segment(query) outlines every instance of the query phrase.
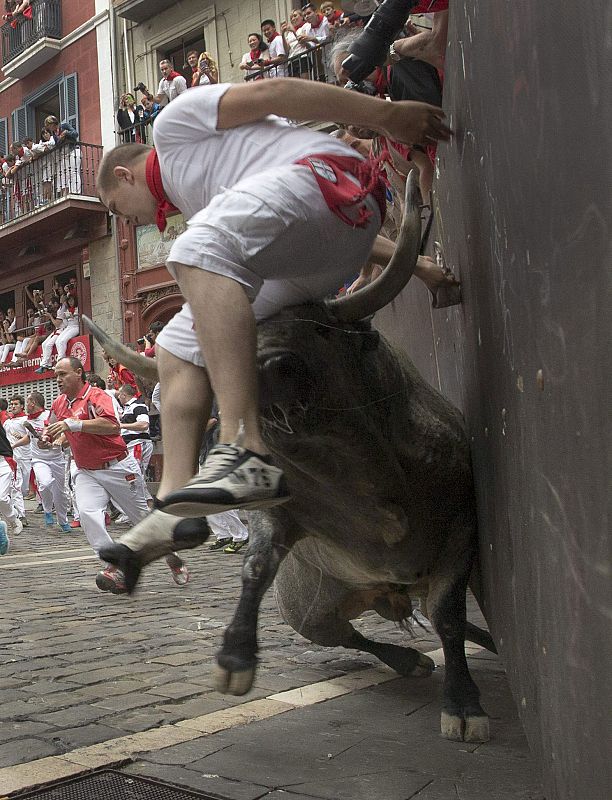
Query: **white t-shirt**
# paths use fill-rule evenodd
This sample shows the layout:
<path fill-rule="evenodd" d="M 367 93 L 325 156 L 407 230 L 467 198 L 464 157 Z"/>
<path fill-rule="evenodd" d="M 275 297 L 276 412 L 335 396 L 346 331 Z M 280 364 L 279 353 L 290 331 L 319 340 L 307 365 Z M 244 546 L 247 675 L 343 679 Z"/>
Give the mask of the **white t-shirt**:
<path fill-rule="evenodd" d="M 308 46 L 298 41 L 298 36 L 307 32 L 304 28 L 304 24 L 294 32 L 288 29 L 285 34 L 285 39 L 289 49 L 289 57 L 292 57 L 308 51 Z"/>
<path fill-rule="evenodd" d="M 19 440 L 30 433 L 24 426 L 23 422 L 27 421 L 27 415 L 17 417 L 8 418 L 4 424 L 4 429 L 9 443 L 13 446 Z M 31 446 L 28 444 L 15 448 L 13 454 L 15 459 L 22 460 L 29 460 L 31 457 Z"/>
<path fill-rule="evenodd" d="M 286 56 L 285 44 L 281 35 L 277 35 L 271 42 L 268 42 L 268 51 L 264 58 L 272 59 L 281 56 Z M 266 77 L 286 77 L 288 73 L 286 62 L 273 66 L 265 73 Z"/>
<path fill-rule="evenodd" d="M 38 440 L 34 435 L 30 433 L 31 451 L 31 456 L 33 461 L 53 461 L 63 463 L 64 460 L 62 448 L 57 446 L 52 447 L 48 449 L 43 449 L 38 446 Z M 50 410 L 44 410 L 38 417 L 26 419 L 38 433 L 42 434 L 45 428 L 45 423 L 48 419 L 50 415 Z"/>
<path fill-rule="evenodd" d="M 305 24 L 300 31 L 310 36 L 314 36 L 319 43 L 327 39 L 331 36 L 331 30 L 327 18 L 323 16 L 321 24 L 317 27 L 312 26 L 310 22 Z M 312 47 L 316 43 L 311 43 Z"/>
<path fill-rule="evenodd" d="M 317 153 L 324 153 L 355 157 L 355 151 L 341 141 L 305 127 L 292 126 L 281 118 L 270 115 L 265 120 L 222 131 L 217 130 L 218 110 L 219 101 L 232 84 L 217 84 L 201 88 L 196 87 L 170 104 L 156 120 L 153 130 L 154 145 L 158 153 L 163 184 L 168 198 L 183 214 L 186 220 L 207 206 L 213 197 L 236 184 L 240 180 L 280 165 L 288 165 L 305 156 Z"/>
<path fill-rule="evenodd" d="M 157 95 L 165 94 L 168 99 L 168 104 L 187 90 L 187 84 L 185 78 L 182 76 L 178 76 L 170 81 L 164 78 L 160 79 Z"/>

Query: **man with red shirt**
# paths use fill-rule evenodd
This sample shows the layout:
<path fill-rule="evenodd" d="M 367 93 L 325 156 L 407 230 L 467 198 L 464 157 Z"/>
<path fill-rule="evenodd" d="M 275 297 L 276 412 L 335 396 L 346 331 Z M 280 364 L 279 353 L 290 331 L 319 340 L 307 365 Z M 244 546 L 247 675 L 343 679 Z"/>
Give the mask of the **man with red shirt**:
<path fill-rule="evenodd" d="M 78 359 L 70 357 L 61 359 L 54 366 L 60 394 L 53 403 L 45 438 L 54 442 L 64 436 L 71 448 L 75 470 L 72 474 L 81 524 L 89 542 L 96 553 L 113 542 L 105 527 L 105 512 L 109 499 L 114 500 L 134 525 L 148 513 L 143 479 L 136 461 L 130 454 L 122 437 L 111 399 L 105 391 L 92 386 L 85 381 L 83 367 Z M 126 591 L 123 573 L 114 567 L 108 566 L 95 577 L 99 589 L 118 594 Z M 183 585 L 189 581 L 189 574 L 182 561 L 173 553 L 166 558 L 176 584 Z"/>

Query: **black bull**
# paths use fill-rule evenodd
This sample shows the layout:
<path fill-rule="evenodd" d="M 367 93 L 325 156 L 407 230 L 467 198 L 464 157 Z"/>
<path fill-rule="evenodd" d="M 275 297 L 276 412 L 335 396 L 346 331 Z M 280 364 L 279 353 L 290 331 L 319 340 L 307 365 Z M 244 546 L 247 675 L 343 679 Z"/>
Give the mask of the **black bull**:
<path fill-rule="evenodd" d="M 252 687 L 257 659 L 257 616 L 262 597 L 273 581 L 284 620 L 308 640 L 324 646 L 341 646 L 371 653 L 402 675 L 429 676 L 434 662 L 414 649 L 369 640 L 356 631 L 350 621 L 369 609 L 401 623 L 412 613 L 411 598 L 421 598 L 421 607 L 442 640 L 446 668 L 441 726 L 444 737 L 468 741 L 488 740 L 488 719 L 479 703 L 479 691 L 469 674 L 464 647 L 466 637 L 494 650 L 490 635 L 466 622 L 466 588 L 477 557 L 476 519 L 469 449 L 460 413 L 424 381 L 407 357 L 396 350 L 366 322 L 339 323 L 333 303 L 290 308 L 258 325 L 258 356 L 262 421 L 265 441 L 286 474 L 293 499 L 286 504 L 267 511 L 249 512 L 250 542 L 243 564 L 241 597 L 217 658 L 219 690 L 242 695 Z M 143 564 L 160 554 L 131 554 L 121 563 L 133 585 Z M 205 539 L 204 522 L 193 520 L 191 528 L 196 537 L 171 543 L 174 548 L 194 546 Z M 106 349 L 112 349 L 107 336 L 95 330 Z M 418 249 L 411 254 L 411 268 L 416 260 Z M 114 353 L 125 362 L 125 351 Z"/>

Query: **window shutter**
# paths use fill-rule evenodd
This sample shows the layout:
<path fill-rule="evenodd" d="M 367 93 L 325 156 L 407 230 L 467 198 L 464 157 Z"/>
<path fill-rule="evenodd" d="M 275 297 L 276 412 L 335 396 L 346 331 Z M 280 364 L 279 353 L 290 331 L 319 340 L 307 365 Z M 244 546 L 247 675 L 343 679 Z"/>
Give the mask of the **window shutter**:
<path fill-rule="evenodd" d="M 13 142 L 21 142 L 27 134 L 27 120 L 26 107 L 22 106 L 12 111 L 12 124 Z"/>
<path fill-rule="evenodd" d="M 61 82 L 60 87 L 60 108 L 61 122 L 66 122 L 78 131 L 79 127 L 78 95 L 77 72 L 66 76 Z"/>
<path fill-rule="evenodd" d="M 7 118 L 0 118 L 0 154 L 5 155 L 8 153 L 8 122 Z"/>

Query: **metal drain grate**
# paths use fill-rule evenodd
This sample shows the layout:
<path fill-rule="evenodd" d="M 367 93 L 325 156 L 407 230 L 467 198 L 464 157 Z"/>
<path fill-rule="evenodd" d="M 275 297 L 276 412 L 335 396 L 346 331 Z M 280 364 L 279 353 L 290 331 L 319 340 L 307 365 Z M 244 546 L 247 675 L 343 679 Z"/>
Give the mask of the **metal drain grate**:
<path fill-rule="evenodd" d="M 222 800 L 218 797 L 214 798 L 194 790 L 180 788 L 152 779 L 133 776 L 111 770 L 103 771 L 80 777 L 59 782 L 50 787 L 19 795 L 19 800 L 197 800 Z"/>

